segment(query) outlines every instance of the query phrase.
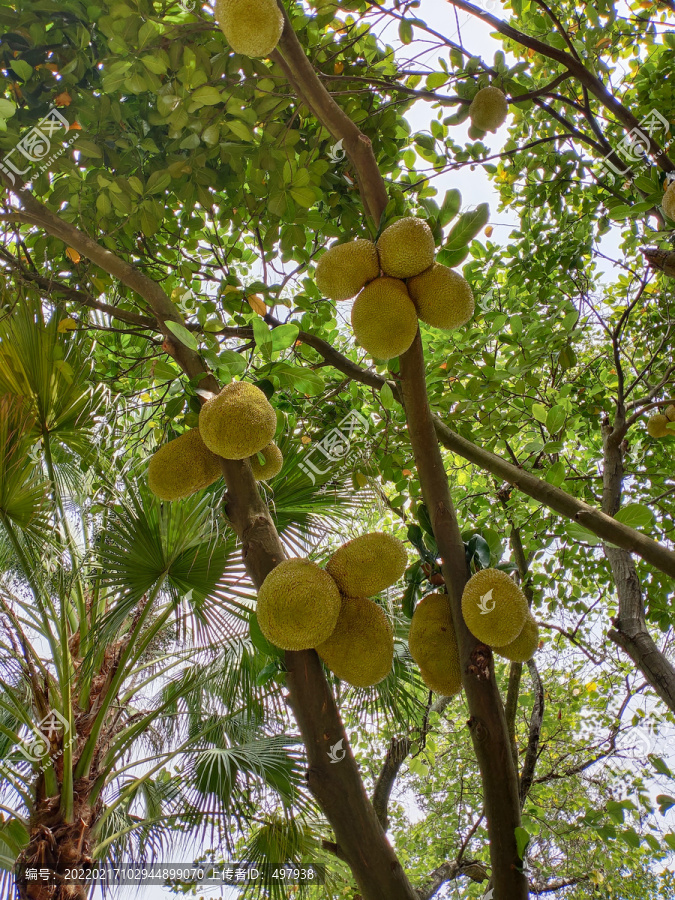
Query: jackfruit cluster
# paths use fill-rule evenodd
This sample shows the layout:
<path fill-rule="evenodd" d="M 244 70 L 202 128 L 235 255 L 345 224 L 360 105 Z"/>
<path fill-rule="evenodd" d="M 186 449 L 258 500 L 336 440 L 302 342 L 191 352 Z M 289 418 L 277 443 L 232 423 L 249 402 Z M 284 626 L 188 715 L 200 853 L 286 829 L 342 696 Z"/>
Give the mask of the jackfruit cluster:
<path fill-rule="evenodd" d="M 339 616 L 334 631 L 328 639 L 316 647 L 317 652 L 326 665 L 337 677 L 355 687 L 366 688 L 381 682 L 389 673 L 392 666 L 394 651 L 393 631 L 385 612 L 378 604 L 367 598 L 342 596 Z"/>
<path fill-rule="evenodd" d="M 335 301 L 356 298 L 352 308 L 351 323 L 357 341 L 373 358 L 385 360 L 397 357 L 409 349 L 416 335 L 419 319 L 435 327 L 448 330 L 460 327 L 470 319 L 474 310 L 474 298 L 469 284 L 461 275 L 434 261 L 435 243 L 432 231 L 424 220 L 416 217 L 404 217 L 385 228 L 375 246 L 371 241 L 360 239 L 331 247 L 320 259 L 316 271 L 316 282 L 323 295 Z"/>
<path fill-rule="evenodd" d="M 479 571 L 471 577 L 465 587 L 462 598 L 462 611 L 464 619 L 471 633 L 480 641 L 492 647 L 503 648 L 516 640 L 523 630 L 529 611 L 527 600 L 521 589 L 505 571 L 487 568 Z"/>
<path fill-rule="evenodd" d="M 675 437 L 675 405 L 669 405 L 663 413 L 655 414 L 648 419 L 647 426 L 647 431 L 650 436 L 658 439 L 666 437 Z"/>
<path fill-rule="evenodd" d="M 207 448 L 198 429 L 194 428 L 160 447 L 151 457 L 148 467 L 148 485 L 151 491 L 162 500 L 171 501 L 185 498 L 215 482 L 222 475 L 218 456 Z"/>
<path fill-rule="evenodd" d="M 258 623 L 263 634 L 274 645 L 285 650 L 303 650 L 313 648 L 327 640 L 335 629 L 340 611 L 341 603 L 340 592 L 330 575 L 314 562 L 306 559 L 289 559 L 282 562 L 268 574 L 258 593 L 256 612 Z"/>
<path fill-rule="evenodd" d="M 333 578 L 342 594 L 349 597 L 369 597 L 392 585 L 402 577 L 407 565 L 406 548 L 400 540 L 384 532 L 373 532 L 358 537 L 341 546 L 331 557 L 326 566 L 326 571 Z"/>
<path fill-rule="evenodd" d="M 199 430 L 206 446 L 214 453 L 227 459 L 242 459 L 253 456 L 271 443 L 276 430 L 276 413 L 263 392 L 255 386 L 245 382 L 234 382 L 225 386 L 219 394 L 205 403 L 202 407 L 199 416 Z"/>
<path fill-rule="evenodd" d="M 269 56 L 276 47 L 280 39 L 284 24 L 283 16 L 275 0 L 216 0 L 215 9 L 215 18 L 233 51 L 246 56 L 263 58 Z"/>
<path fill-rule="evenodd" d="M 675 221 L 675 181 L 671 182 L 666 191 L 662 200 L 662 207 L 668 218 Z"/>
<path fill-rule="evenodd" d="M 283 561 L 267 576 L 259 592 L 256 613 L 259 626 L 264 636 L 279 648 L 287 650 L 316 649 L 326 665 L 341 679 L 356 687 L 370 687 L 382 681 L 391 669 L 394 651 L 393 632 L 384 610 L 368 597 L 393 584 L 403 575 L 407 562 L 404 545 L 393 536 L 378 532 L 360 536 L 339 548 L 329 560 L 325 570 L 309 560 L 297 559 Z"/>
<path fill-rule="evenodd" d="M 539 645 L 539 629 L 536 621 L 529 611 L 521 631 L 517 638 L 507 645 L 495 648 L 496 653 L 512 662 L 525 663 L 532 658 Z"/>
<path fill-rule="evenodd" d="M 270 443 L 254 456 L 252 456 L 250 461 L 253 474 L 256 480 L 266 481 L 276 476 L 281 470 L 283 463 L 283 456 L 276 444 Z M 264 463 L 261 463 L 258 457 L 260 453 L 264 458 Z"/>
<path fill-rule="evenodd" d="M 479 90 L 473 99 L 469 108 L 469 114 L 473 127 L 483 132 L 496 132 L 506 119 L 508 112 L 508 104 L 504 93 L 498 88 L 493 85 Z"/>
<path fill-rule="evenodd" d="M 458 644 L 452 620 L 449 597 L 443 594 L 429 594 L 418 603 L 414 611 L 409 632 L 409 652 L 419 668 L 423 680 L 430 689 L 444 696 L 452 696 L 460 691 L 462 686 Z"/>

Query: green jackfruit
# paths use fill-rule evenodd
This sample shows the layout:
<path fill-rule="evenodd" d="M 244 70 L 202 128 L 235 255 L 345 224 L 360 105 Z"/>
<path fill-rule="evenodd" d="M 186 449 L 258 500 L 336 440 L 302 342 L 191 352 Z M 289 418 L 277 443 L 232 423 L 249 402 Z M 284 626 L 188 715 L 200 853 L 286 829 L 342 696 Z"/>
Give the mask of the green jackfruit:
<path fill-rule="evenodd" d="M 482 139 L 485 135 L 485 131 L 477 127 L 472 123 L 468 128 L 468 137 L 472 140 L 478 140 Z"/>
<path fill-rule="evenodd" d="M 670 404 L 665 410 L 665 415 L 670 422 L 675 421 L 675 405 Z"/>
<path fill-rule="evenodd" d="M 416 310 L 403 281 L 383 276 L 370 282 L 361 292 L 354 303 L 351 314 L 351 321 L 356 340 L 369 354 L 378 359 L 389 359 L 398 356 L 409 348 L 417 334 L 418 323 Z"/>
<path fill-rule="evenodd" d="M 355 297 L 368 282 L 378 277 L 380 273 L 379 259 L 375 245 L 370 240 L 359 239 L 346 243 L 335 245 L 326 251 L 318 262 L 315 275 L 316 284 L 323 295 L 334 301 L 342 301 Z"/>
<path fill-rule="evenodd" d="M 229 44 L 234 52 L 251 57 L 268 57 L 278 44 L 284 25 L 283 16 L 275 0 L 216 0 L 215 9 L 215 17 Z"/>
<path fill-rule="evenodd" d="M 269 573 L 259 590 L 256 611 L 259 626 L 264 636 L 277 647 L 286 650 L 301 650 L 313 648 L 327 640 L 334 630 L 340 610 L 341 600 L 340 593 L 333 579 L 319 566 L 307 559 L 289 559 L 282 562 Z"/>
<path fill-rule="evenodd" d="M 441 264 L 434 263 L 429 269 L 407 282 L 409 294 L 415 305 L 420 319 L 433 327 L 448 330 L 455 329 L 467 323 L 473 314 L 475 306 L 473 294 L 470 285 L 460 274 Z"/>
<path fill-rule="evenodd" d="M 675 220 L 675 182 L 671 182 L 665 193 L 661 204 L 664 212 L 670 220 Z"/>
<path fill-rule="evenodd" d="M 452 696 L 461 690 L 461 670 L 458 645 L 452 620 L 449 597 L 444 594 L 431 594 L 426 596 L 417 604 L 411 622 L 409 636 L 409 652 L 418 666 L 425 684 L 431 689 L 445 696 Z"/>
<path fill-rule="evenodd" d="M 160 499 L 169 501 L 185 498 L 215 482 L 222 474 L 219 458 L 206 447 L 198 429 L 194 428 L 160 447 L 150 459 L 148 469 L 148 487 Z"/>
<path fill-rule="evenodd" d="M 539 642 L 539 629 L 536 621 L 531 614 L 528 614 L 522 630 L 519 636 L 512 642 L 504 646 L 496 648 L 495 652 L 501 656 L 513 662 L 517 662 L 524 663 L 531 659 L 538 648 Z"/>
<path fill-rule="evenodd" d="M 664 414 L 657 414 L 649 417 L 647 424 L 647 430 L 650 436 L 657 438 L 662 438 L 674 434 L 667 427 L 670 421 Z"/>
<path fill-rule="evenodd" d="M 276 430 L 276 413 L 263 392 L 255 386 L 245 382 L 234 382 L 225 386 L 217 396 L 204 404 L 199 415 L 199 430 L 206 445 L 212 452 L 227 459 L 241 459 L 252 456 L 265 447 L 271 442 Z"/>
<path fill-rule="evenodd" d="M 393 631 L 384 610 L 370 599 L 343 597 L 339 616 L 334 631 L 327 640 L 316 646 L 317 652 L 331 671 L 339 678 L 355 687 L 370 687 L 382 681 L 391 671 L 394 652 Z"/>
<path fill-rule="evenodd" d="M 514 641 L 520 633 L 525 623 L 529 610 L 527 601 L 521 589 L 504 571 L 495 569 L 479 570 L 468 582 L 462 595 L 462 610 L 465 621 L 472 634 L 480 641 L 492 647 L 502 647 Z"/>
<path fill-rule="evenodd" d="M 490 86 L 478 91 L 469 108 L 469 114 L 474 126 L 484 131 L 496 132 L 506 119 L 508 112 L 508 104 L 504 94 L 498 87 Z"/>
<path fill-rule="evenodd" d="M 253 473 L 256 480 L 266 481 L 276 476 L 281 470 L 283 463 L 283 456 L 276 444 L 270 443 L 259 452 L 264 456 L 265 460 L 264 464 L 261 464 L 256 453 L 250 460 Z"/>
<path fill-rule="evenodd" d="M 377 247 L 381 267 L 385 274 L 391 277 L 401 279 L 409 278 L 419 274 L 431 266 L 435 255 L 435 243 L 433 235 L 427 223 L 422 219 L 414 217 L 406 217 L 395 222 L 384 230 L 377 243 Z"/>
<path fill-rule="evenodd" d="M 407 557 L 404 544 L 392 535 L 382 532 L 375 532 L 362 535 L 348 542 L 335 551 L 326 566 L 326 571 L 334 579 L 342 594 L 352 597 L 369 597 L 392 585 L 401 578 L 407 566 Z"/>

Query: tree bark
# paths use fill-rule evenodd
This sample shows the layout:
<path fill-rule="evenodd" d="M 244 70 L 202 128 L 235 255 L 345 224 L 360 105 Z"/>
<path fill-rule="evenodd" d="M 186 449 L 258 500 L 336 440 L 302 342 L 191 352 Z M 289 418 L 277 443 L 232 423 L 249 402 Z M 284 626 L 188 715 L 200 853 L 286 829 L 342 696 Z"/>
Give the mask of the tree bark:
<path fill-rule="evenodd" d="M 421 335 L 418 331 L 412 346 L 400 358 L 401 390 L 410 438 L 423 494 L 442 561 L 442 569 L 450 598 L 453 620 L 459 643 L 463 686 L 466 693 L 471 717 L 468 724 L 481 774 L 490 846 L 494 900 L 527 900 L 528 882 L 522 871 L 522 861 L 518 853 L 515 830 L 521 823 L 518 781 L 512 755 L 503 703 L 496 681 L 491 650 L 475 639 L 466 626 L 461 611 L 461 598 L 468 576 L 464 546 L 461 536 L 427 396 Z"/>

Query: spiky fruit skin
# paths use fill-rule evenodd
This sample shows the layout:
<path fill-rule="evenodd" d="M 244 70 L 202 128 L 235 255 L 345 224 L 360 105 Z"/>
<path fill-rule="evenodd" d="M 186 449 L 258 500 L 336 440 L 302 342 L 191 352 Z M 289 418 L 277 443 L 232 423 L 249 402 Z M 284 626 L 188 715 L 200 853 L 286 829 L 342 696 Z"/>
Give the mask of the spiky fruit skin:
<path fill-rule="evenodd" d="M 418 327 L 417 312 L 404 283 L 394 278 L 382 277 L 370 282 L 361 292 L 354 303 L 351 314 L 351 321 L 355 336 L 359 344 L 373 357 L 384 360 L 396 357 L 407 350 L 414 340 Z"/>
<path fill-rule="evenodd" d="M 474 298 L 470 285 L 460 274 L 441 264 L 435 262 L 429 269 L 407 282 L 408 291 L 416 307 L 419 318 L 426 323 L 434 327 L 446 330 L 451 330 L 466 324 L 472 316 L 475 308 Z"/>
<path fill-rule="evenodd" d="M 496 653 L 512 662 L 525 663 L 532 658 L 538 647 L 539 643 L 539 632 L 538 625 L 530 613 L 526 619 L 524 626 L 519 636 L 513 641 L 505 646 L 496 648 Z"/>
<path fill-rule="evenodd" d="M 185 498 L 215 482 L 222 474 L 219 458 L 206 447 L 198 429 L 194 428 L 160 447 L 151 458 L 148 467 L 148 485 L 151 491 L 162 500 L 171 501 Z"/>
<path fill-rule="evenodd" d="M 234 52 L 251 57 L 268 57 L 278 44 L 284 25 L 283 16 L 275 0 L 216 0 L 215 9 L 215 17 L 229 44 Z"/>
<path fill-rule="evenodd" d="M 225 386 L 218 396 L 206 402 L 199 413 L 199 430 L 206 446 L 214 453 L 227 459 L 242 459 L 252 456 L 265 447 L 271 442 L 276 430 L 276 413 L 263 392 L 255 386 L 245 382 L 234 382 Z"/>
<path fill-rule="evenodd" d="M 466 624 L 474 636 L 480 641 L 492 647 L 502 647 L 514 641 L 520 633 L 525 623 L 529 610 L 527 601 L 521 589 L 504 571 L 495 569 L 484 569 L 474 574 L 465 587 L 462 598 L 462 611 Z"/>
<path fill-rule="evenodd" d="M 675 220 L 675 182 L 672 182 L 668 187 L 664 195 L 662 202 L 662 208 L 670 220 Z"/>
<path fill-rule="evenodd" d="M 336 245 L 327 250 L 318 262 L 315 275 L 316 285 L 324 296 L 335 301 L 342 301 L 354 298 L 366 284 L 379 276 L 380 272 L 379 257 L 375 246 L 370 240 L 359 239 L 346 243 Z"/>
<path fill-rule="evenodd" d="M 668 420 L 675 423 L 675 405 L 670 404 L 665 410 L 665 415 Z"/>
<path fill-rule="evenodd" d="M 394 652 L 393 632 L 384 610 L 371 600 L 361 597 L 357 598 L 343 597 L 335 629 L 328 639 L 316 647 L 317 652 L 327 666 L 337 677 L 355 687 L 363 688 L 370 687 L 382 681 L 391 671 Z"/>
<path fill-rule="evenodd" d="M 285 650 L 303 650 L 313 648 L 327 640 L 335 628 L 340 610 L 341 602 L 340 592 L 332 578 L 316 564 L 306 559 L 291 559 L 283 561 L 269 573 L 259 590 L 256 611 L 258 622 L 263 635 L 276 646 Z"/>
<path fill-rule="evenodd" d="M 425 684 L 431 689 L 445 696 L 452 696 L 460 691 L 462 687 L 458 645 L 451 614 L 449 596 L 442 594 L 431 594 L 424 597 L 416 607 L 411 622 L 409 636 L 409 652 L 418 666 Z"/>
<path fill-rule="evenodd" d="M 276 444 L 270 443 L 259 452 L 263 454 L 265 460 L 264 465 L 260 463 L 257 454 L 250 459 L 251 466 L 255 479 L 265 481 L 275 477 L 281 470 L 283 463 L 283 456 Z"/>
<path fill-rule="evenodd" d="M 434 262 L 435 248 L 434 237 L 427 223 L 422 219 L 414 217 L 406 217 L 394 223 L 383 231 L 377 243 L 377 247 L 381 267 L 385 274 L 391 277 L 401 279 L 409 278 L 419 274 L 429 267 Z"/>
<path fill-rule="evenodd" d="M 478 91 L 469 108 L 469 114 L 474 126 L 483 131 L 496 132 L 506 119 L 508 112 L 508 104 L 504 94 L 498 87 L 490 86 Z"/>
<path fill-rule="evenodd" d="M 351 597 L 370 597 L 392 585 L 401 578 L 407 566 L 407 557 L 404 544 L 392 535 L 382 532 L 375 532 L 362 535 L 346 543 L 333 554 L 326 565 L 326 571 L 334 580 L 342 594 Z"/>
<path fill-rule="evenodd" d="M 670 435 L 673 433 L 667 427 L 670 421 L 664 414 L 657 414 L 650 417 L 647 423 L 647 430 L 650 436 L 657 438 L 662 438 Z"/>

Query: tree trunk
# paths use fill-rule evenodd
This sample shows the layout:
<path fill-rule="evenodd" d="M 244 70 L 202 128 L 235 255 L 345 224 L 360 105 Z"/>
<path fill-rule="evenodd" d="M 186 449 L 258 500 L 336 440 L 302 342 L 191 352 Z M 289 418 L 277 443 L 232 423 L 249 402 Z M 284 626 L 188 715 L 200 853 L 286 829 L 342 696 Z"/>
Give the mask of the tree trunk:
<path fill-rule="evenodd" d="M 603 543 L 604 552 L 610 566 L 619 602 L 619 614 L 613 623 L 615 627 L 608 632 L 608 637 L 626 652 L 642 673 L 650 685 L 671 711 L 675 712 L 675 668 L 658 648 L 647 629 L 643 595 L 639 577 L 631 553 L 624 549 Z M 623 414 L 618 413 L 613 427 L 608 423 L 603 426 L 603 451 L 604 459 L 603 482 L 603 511 L 608 515 L 616 515 L 621 505 L 622 489 L 624 473 L 624 452 L 622 442 L 624 430 Z"/>
<path fill-rule="evenodd" d="M 468 724 L 481 774 L 490 846 L 494 900 L 527 900 L 528 882 L 522 871 L 522 861 L 518 853 L 515 830 L 521 824 L 518 780 L 512 754 L 503 702 L 495 679 L 492 653 L 490 648 L 476 640 L 467 627 L 461 614 L 461 598 L 468 576 L 464 546 L 460 532 L 427 397 L 422 344 L 419 331 L 410 349 L 400 357 L 401 387 L 409 434 L 424 497 L 443 564 L 442 569 L 450 598 L 453 619 L 459 643 L 463 686 L 466 693 L 471 717 Z"/>

